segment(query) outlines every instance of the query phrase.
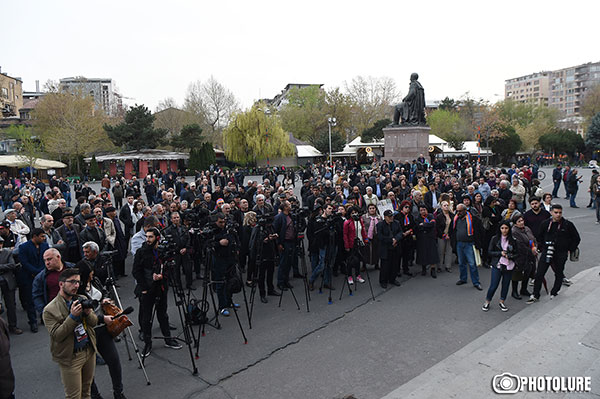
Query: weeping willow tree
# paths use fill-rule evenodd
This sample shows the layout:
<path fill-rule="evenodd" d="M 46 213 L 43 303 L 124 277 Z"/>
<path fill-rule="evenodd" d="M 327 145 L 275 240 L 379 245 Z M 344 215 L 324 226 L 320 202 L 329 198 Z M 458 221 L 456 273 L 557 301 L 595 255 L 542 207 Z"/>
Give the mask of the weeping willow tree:
<path fill-rule="evenodd" d="M 262 103 L 258 103 L 247 111 L 234 114 L 231 121 L 223 133 L 223 137 L 226 157 L 231 161 L 246 165 L 254 163 L 258 160 L 269 158 L 281 157 L 293 155 L 295 151 L 293 145 L 289 143 L 289 136 L 284 131 L 278 118 L 265 111 L 269 109 Z"/>

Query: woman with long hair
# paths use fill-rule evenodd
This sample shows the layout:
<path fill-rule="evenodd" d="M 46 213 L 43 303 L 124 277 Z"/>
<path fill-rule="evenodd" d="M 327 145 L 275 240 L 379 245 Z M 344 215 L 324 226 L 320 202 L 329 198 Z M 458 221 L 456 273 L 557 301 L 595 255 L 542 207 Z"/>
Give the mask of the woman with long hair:
<path fill-rule="evenodd" d="M 512 234 L 517 243 L 517 255 L 515 259 L 515 266 L 512 278 L 512 297 L 518 300 L 522 299 L 521 295 L 528 297 L 531 295 L 527 288 L 529 278 L 532 270 L 535 266 L 537 255 L 537 244 L 536 239 L 531 229 L 525 225 L 525 220 L 523 215 L 518 215 L 513 218 Z M 519 282 L 523 282 L 522 283 L 520 292 L 518 289 Z"/>
<path fill-rule="evenodd" d="M 482 309 L 485 312 L 489 311 L 490 303 L 499 285 L 501 284 L 501 291 L 499 305 L 500 309 L 504 312 L 509 310 L 505 303 L 515 264 L 514 260 L 516 253 L 517 244 L 511 233 L 510 221 L 503 220 L 500 225 L 500 232 L 492 238 L 488 248 L 488 252 L 492 260 L 492 270 L 490 286 L 487 293 Z"/>

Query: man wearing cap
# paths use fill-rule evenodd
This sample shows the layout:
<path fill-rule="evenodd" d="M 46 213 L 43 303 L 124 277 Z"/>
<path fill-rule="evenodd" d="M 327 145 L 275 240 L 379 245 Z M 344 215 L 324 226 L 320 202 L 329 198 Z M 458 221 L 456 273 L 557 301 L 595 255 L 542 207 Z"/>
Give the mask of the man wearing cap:
<path fill-rule="evenodd" d="M 3 246 L 4 241 L 0 236 L 0 290 L 6 306 L 9 332 L 17 335 L 22 334 L 23 331 L 17 327 L 16 303 L 15 296 L 17 285 L 16 277 L 17 265 L 13 257 L 11 249 L 4 249 Z"/>
<path fill-rule="evenodd" d="M 384 221 L 376 224 L 377 238 L 379 241 L 379 254 L 381 261 L 381 266 L 379 280 L 381 287 L 386 289 L 389 283 L 397 286 L 401 286 L 396 277 L 399 271 L 399 259 L 401 248 L 401 241 L 403 237 L 403 232 L 399 222 L 394 219 L 393 212 L 389 209 L 384 212 Z"/>
<path fill-rule="evenodd" d="M 62 213 L 67 210 L 67 204 L 66 200 L 62 198 L 58 200 L 58 207 L 53 210 L 51 214 L 55 222 L 55 227 L 58 227 L 58 222 L 62 223 Z"/>
<path fill-rule="evenodd" d="M 91 241 L 95 242 L 99 247 L 100 251 L 102 251 L 106 243 L 106 236 L 103 230 L 97 227 L 96 218 L 94 214 L 89 214 L 85 216 L 86 226 L 80 233 L 80 238 L 82 242 L 86 242 Z"/>
<path fill-rule="evenodd" d="M 116 277 L 126 277 L 125 270 L 125 260 L 127 256 L 127 242 L 119 220 L 117 216 L 115 207 L 111 206 L 105 208 L 107 217 L 112 223 L 115 233 L 115 238 L 113 242 L 113 248 L 119 252 L 113 257 L 114 273 Z"/>
<path fill-rule="evenodd" d="M 5 221 L 8 221 L 10 224 L 10 229 L 15 235 L 17 239 L 16 246 L 18 246 L 25 242 L 27 238 L 26 237 L 30 232 L 29 227 L 22 221 L 17 219 L 16 210 L 11 208 L 5 211 Z"/>
<path fill-rule="evenodd" d="M 66 262 L 76 263 L 82 258 L 82 247 L 83 242 L 80 237 L 82 227 L 74 223 L 74 217 L 72 211 L 67 211 L 63 213 L 63 223 L 60 227 L 56 229 L 56 233 L 58 234 L 62 243 L 60 250 L 63 258 Z"/>
<path fill-rule="evenodd" d="M 0 223 L 0 238 L 2 238 L 4 243 L 4 248 L 8 248 L 12 249 L 16 246 L 17 238 L 15 234 L 10 230 L 10 223 L 8 220 L 4 220 L 4 221 Z"/>

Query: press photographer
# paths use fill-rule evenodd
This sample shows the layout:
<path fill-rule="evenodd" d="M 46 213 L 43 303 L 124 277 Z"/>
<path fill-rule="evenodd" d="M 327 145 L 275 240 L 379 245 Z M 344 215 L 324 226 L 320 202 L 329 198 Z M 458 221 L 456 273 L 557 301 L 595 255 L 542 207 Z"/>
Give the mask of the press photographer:
<path fill-rule="evenodd" d="M 224 213 L 216 213 L 216 220 L 214 226 L 214 231 L 215 249 L 212 261 L 212 280 L 216 282 L 215 287 L 218 297 L 220 314 L 224 316 L 229 316 L 228 308 L 232 306 L 239 306 L 232 302 L 232 294 L 227 288 L 226 282 L 231 269 L 235 268 L 237 253 L 237 235 L 233 226 L 227 227 Z"/>
<path fill-rule="evenodd" d="M 96 336 L 96 348 L 108 367 L 112 383 L 113 391 L 115 399 L 126 399 L 123 393 L 122 372 L 119 355 L 113 337 L 108 331 L 108 327 L 114 323 L 113 316 L 105 315 L 101 305 L 111 302 L 108 293 L 99 279 L 94 276 L 94 271 L 89 265 L 84 263 L 79 267 L 80 283 L 78 290 L 78 294 L 87 297 L 89 302 L 91 302 L 92 308 L 98 319 L 98 323 L 94 328 Z M 91 398 L 101 398 L 94 379 L 91 386 Z"/>
<path fill-rule="evenodd" d="M 158 229 L 153 227 L 146 230 L 146 241 L 139 250 L 135 254 L 132 272 L 137 284 L 134 292 L 137 298 L 141 296 L 140 307 L 142 326 L 142 332 L 145 344 L 142 356 L 147 357 L 150 355 L 152 347 L 152 322 L 154 308 L 156 307 L 156 313 L 165 343 L 165 347 L 176 349 L 181 349 L 182 346 L 175 340 L 170 338 L 169 319 L 168 321 L 167 308 L 168 304 L 167 300 L 168 282 L 166 272 L 163 263 L 159 256 L 158 248 L 160 237 Z"/>
<path fill-rule="evenodd" d="M 273 283 L 274 268 L 277 251 L 277 241 L 278 235 L 274 232 L 272 224 L 273 220 L 272 216 L 261 215 L 258 219 L 257 223 L 252 227 L 249 243 L 250 255 L 249 253 L 250 263 L 254 265 L 258 272 L 258 277 L 257 281 L 252 280 L 254 284 L 258 284 L 261 302 L 268 303 L 266 295 L 273 296 L 280 296 L 281 294 L 275 290 Z M 248 224 L 251 225 L 251 218 L 257 219 L 255 212 L 249 212 L 246 216 L 249 220 Z M 265 280 L 266 284 L 267 289 L 265 289 Z"/>
<path fill-rule="evenodd" d="M 59 277 L 59 294 L 44 308 L 43 315 L 44 324 L 49 332 L 51 344 L 50 350 L 54 361 L 59 364 L 61 376 L 66 398 L 89 398 L 92 381 L 94 376 L 96 361 L 96 336 L 94 328 L 98 322 L 98 318 L 91 308 L 83 305 L 77 294 L 80 283 L 79 269 L 70 268 L 63 271 Z"/>
<path fill-rule="evenodd" d="M 273 229 L 277 237 L 277 243 L 280 254 L 277 287 L 283 291 L 293 287 L 289 282 L 289 273 L 293 265 L 296 245 L 297 233 L 292 219 L 290 215 L 291 207 L 289 201 L 284 201 L 280 206 L 281 212 L 274 218 L 273 225 Z"/>
<path fill-rule="evenodd" d="M 568 220 L 562 217 L 562 206 L 559 204 L 553 204 L 551 208 L 552 217 L 541 224 L 537 241 L 541 252 L 535 278 L 533 294 L 527 302 L 528 305 L 539 301 L 540 293 L 543 280 L 548 268 L 552 267 L 555 275 L 555 281 L 550 293 L 552 298 L 558 295 L 563 282 L 565 264 L 569 253 L 575 253 L 581 240 L 578 232 L 574 224 Z"/>
<path fill-rule="evenodd" d="M 185 276 L 186 286 L 187 290 L 193 290 L 197 289 L 192 284 L 193 280 L 192 267 L 192 263 L 189 254 L 191 250 L 191 243 L 189 234 L 186 228 L 181 225 L 181 217 L 179 212 L 172 212 L 170 216 L 171 223 L 163 232 L 163 240 L 167 240 L 172 245 L 175 252 L 175 270 L 174 268 L 176 282 L 181 286 L 181 273 L 182 269 Z"/>

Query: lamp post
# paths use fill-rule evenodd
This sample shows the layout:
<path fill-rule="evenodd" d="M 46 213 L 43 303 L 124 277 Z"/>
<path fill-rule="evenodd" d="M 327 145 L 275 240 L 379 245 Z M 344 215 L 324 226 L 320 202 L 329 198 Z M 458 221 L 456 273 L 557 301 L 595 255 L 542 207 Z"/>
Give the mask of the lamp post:
<path fill-rule="evenodd" d="M 329 117 L 328 119 L 329 133 L 329 150 L 330 166 L 332 169 L 332 174 L 333 172 L 332 154 L 332 150 L 331 131 L 332 127 L 336 126 L 336 122 L 337 122 L 335 117 Z"/>

